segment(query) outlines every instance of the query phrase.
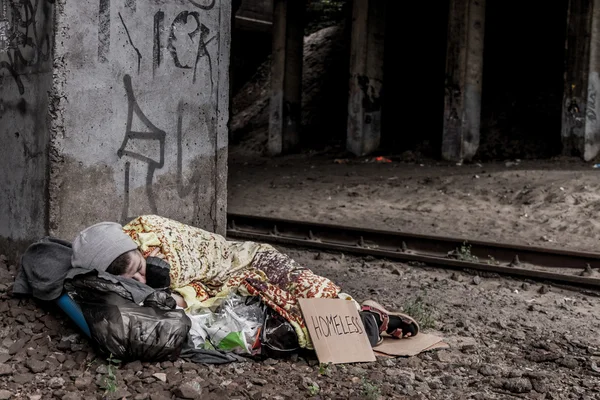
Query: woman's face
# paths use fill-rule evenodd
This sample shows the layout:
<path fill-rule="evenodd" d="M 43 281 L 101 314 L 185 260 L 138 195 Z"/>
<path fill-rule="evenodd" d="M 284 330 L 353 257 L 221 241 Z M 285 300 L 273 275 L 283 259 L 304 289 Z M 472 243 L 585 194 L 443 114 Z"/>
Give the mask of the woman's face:
<path fill-rule="evenodd" d="M 122 276 L 133 279 L 142 283 L 146 284 L 146 261 L 139 250 L 136 250 L 131 253 L 129 260 L 129 264 L 126 272 Z"/>

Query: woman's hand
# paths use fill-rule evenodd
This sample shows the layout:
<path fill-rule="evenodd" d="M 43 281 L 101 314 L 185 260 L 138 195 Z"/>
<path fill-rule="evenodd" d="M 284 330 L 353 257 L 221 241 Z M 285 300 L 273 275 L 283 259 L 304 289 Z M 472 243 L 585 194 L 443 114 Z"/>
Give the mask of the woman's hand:
<path fill-rule="evenodd" d="M 183 308 L 187 308 L 187 304 L 183 297 L 176 293 L 172 293 L 172 297 L 175 299 L 178 306 Z"/>
<path fill-rule="evenodd" d="M 149 255 L 149 256 L 154 257 L 161 258 L 159 259 L 163 259 L 166 257 L 159 251 L 162 250 L 158 247 L 156 247 Z"/>

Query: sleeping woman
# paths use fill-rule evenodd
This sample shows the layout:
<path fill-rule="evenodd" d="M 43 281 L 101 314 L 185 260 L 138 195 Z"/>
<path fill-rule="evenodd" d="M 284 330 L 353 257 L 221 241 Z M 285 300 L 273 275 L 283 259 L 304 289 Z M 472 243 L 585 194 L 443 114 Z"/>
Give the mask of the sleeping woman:
<path fill-rule="evenodd" d="M 101 222 L 85 229 L 73 241 L 73 266 L 99 270 L 133 279 L 153 287 L 168 287 L 179 305 L 189 312 L 210 306 L 234 292 L 244 296 L 258 296 L 268 306 L 290 322 L 297 334 L 300 347 L 312 349 L 310 338 L 297 301 L 298 298 L 340 298 L 354 301 L 351 297 L 341 292 L 340 287 L 328 279 L 313 273 L 270 245 L 248 241 L 242 242 L 230 241 L 222 236 L 157 215 L 144 215 L 134 219 L 124 226 L 111 222 Z M 373 301 L 366 301 L 360 308 L 363 322 L 376 327 L 375 340 L 371 340 L 372 345 L 380 344 L 383 331 L 396 338 L 415 336 L 420 329 L 415 319 L 403 314 L 389 312 Z"/>

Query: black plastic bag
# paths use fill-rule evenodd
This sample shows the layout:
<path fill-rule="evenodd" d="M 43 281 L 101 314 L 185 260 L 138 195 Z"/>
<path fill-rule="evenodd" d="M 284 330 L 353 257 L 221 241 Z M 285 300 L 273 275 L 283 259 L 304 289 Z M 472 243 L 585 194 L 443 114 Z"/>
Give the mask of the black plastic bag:
<path fill-rule="evenodd" d="M 261 357 L 282 358 L 288 357 L 292 354 L 300 350 L 297 333 L 292 325 L 283 316 L 266 306 L 263 325 L 260 338 L 261 342 Z"/>
<path fill-rule="evenodd" d="M 67 292 L 80 307 L 90 329 L 93 340 L 103 352 L 124 361 L 138 360 L 143 361 L 175 361 L 180 355 L 182 348 L 187 342 L 191 322 L 183 310 L 175 308 L 175 300 L 166 291 L 155 291 L 140 305 L 134 303 L 120 285 L 112 283 L 94 276 L 89 276 L 69 281 L 64 285 Z"/>

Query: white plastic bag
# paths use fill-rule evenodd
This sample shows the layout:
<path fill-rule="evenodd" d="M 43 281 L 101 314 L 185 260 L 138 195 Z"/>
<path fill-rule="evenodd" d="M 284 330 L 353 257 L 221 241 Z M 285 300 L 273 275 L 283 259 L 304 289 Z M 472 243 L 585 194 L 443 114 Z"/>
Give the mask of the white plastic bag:
<path fill-rule="evenodd" d="M 231 294 L 216 310 L 204 309 L 193 314 L 188 314 L 192 322 L 190 333 L 193 342 L 196 348 L 230 351 L 239 354 L 252 354 L 253 348 L 257 341 L 259 330 L 263 323 L 264 315 L 264 310 L 262 306 L 251 298 L 235 294 Z"/>

